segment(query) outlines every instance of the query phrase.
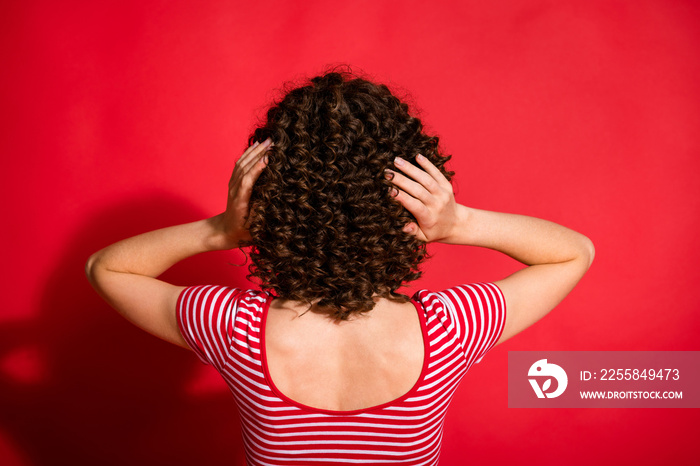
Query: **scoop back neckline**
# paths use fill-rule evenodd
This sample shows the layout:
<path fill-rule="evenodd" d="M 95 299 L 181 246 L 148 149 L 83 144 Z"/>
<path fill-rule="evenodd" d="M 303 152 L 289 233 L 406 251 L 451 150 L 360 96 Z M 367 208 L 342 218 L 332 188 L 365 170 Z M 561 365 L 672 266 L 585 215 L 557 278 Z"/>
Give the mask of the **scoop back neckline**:
<path fill-rule="evenodd" d="M 342 416 L 351 415 L 356 415 L 383 409 L 401 403 L 415 394 L 424 381 L 428 365 L 429 353 L 429 342 L 428 338 L 426 317 L 422 307 L 415 299 L 409 298 L 418 314 L 421 329 L 421 333 L 423 344 L 423 362 L 419 376 L 411 388 L 404 394 L 392 400 L 380 404 L 353 410 L 332 410 L 310 406 L 294 400 L 283 393 L 276 386 L 270 374 L 267 361 L 266 340 L 266 333 L 265 331 L 268 314 L 271 302 L 278 297 L 270 293 L 267 293 L 267 298 L 262 308 L 261 328 L 260 326 L 261 363 L 265 379 L 273 394 L 288 404 L 304 411 L 321 414 L 336 415 Z"/>

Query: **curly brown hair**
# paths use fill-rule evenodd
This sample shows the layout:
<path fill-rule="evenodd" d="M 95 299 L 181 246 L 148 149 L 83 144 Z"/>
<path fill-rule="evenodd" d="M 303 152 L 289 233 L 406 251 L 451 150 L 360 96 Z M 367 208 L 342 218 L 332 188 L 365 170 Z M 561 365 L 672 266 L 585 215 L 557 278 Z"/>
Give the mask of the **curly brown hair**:
<path fill-rule="evenodd" d="M 426 258 L 426 244 L 401 230 L 414 217 L 390 195 L 391 183 L 385 178 L 384 169 L 394 169 L 393 159 L 398 155 L 417 166 L 415 156 L 420 153 L 429 159 L 449 180 L 454 173 L 446 170 L 443 165 L 452 157 L 440 155 L 438 147 L 439 138 L 425 134 L 421 120 L 410 115 L 408 105 L 392 94 L 386 85 L 376 84 L 345 71 L 333 71 L 312 79 L 304 85 L 291 90 L 269 109 L 265 120 L 251 133 L 249 144 L 271 138 L 274 144 L 268 154 L 268 163 L 254 186 L 250 211 L 251 259 L 248 278 L 257 277 L 263 289 L 273 292 L 279 297 L 311 304 L 315 300 L 337 320 L 347 320 L 352 314 L 370 311 L 375 306 L 374 295 L 405 303 L 410 298 L 395 291 L 405 283 L 418 279 L 422 275 L 417 266 Z"/>

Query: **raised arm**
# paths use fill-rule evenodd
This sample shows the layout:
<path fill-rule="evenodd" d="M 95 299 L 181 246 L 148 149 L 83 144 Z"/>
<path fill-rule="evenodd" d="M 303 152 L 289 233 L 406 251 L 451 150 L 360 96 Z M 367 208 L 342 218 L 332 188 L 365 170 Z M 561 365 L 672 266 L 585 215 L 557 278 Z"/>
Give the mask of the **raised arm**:
<path fill-rule="evenodd" d="M 93 287 L 107 302 L 132 323 L 146 331 L 165 340 L 189 349 L 179 330 L 176 318 L 176 302 L 183 287 L 175 286 L 156 278 L 174 264 L 188 257 L 207 251 L 230 249 L 237 247 L 241 240 L 250 238 L 246 224 L 252 187 L 265 166 L 265 152 L 270 145 L 269 140 L 261 144 L 257 143 L 247 149 L 236 164 L 229 185 L 227 208 L 224 213 L 208 219 L 149 232 L 117 242 L 93 254 L 86 263 L 86 274 Z"/>
<path fill-rule="evenodd" d="M 390 172 L 388 176 L 396 187 L 396 199 L 413 214 L 418 222 L 406 224 L 405 231 L 415 235 L 421 240 L 484 247 L 502 252 L 529 266 L 496 283 L 504 294 L 507 308 L 505 327 L 499 344 L 533 324 L 553 309 L 575 286 L 591 265 L 594 255 L 593 243 L 585 236 L 572 230 L 549 221 L 521 215 L 493 212 L 470 208 L 456 203 L 451 185 L 437 168 L 424 157 L 418 155 L 417 160 L 423 170 L 402 160 L 396 160 L 395 167 L 404 173 Z"/>

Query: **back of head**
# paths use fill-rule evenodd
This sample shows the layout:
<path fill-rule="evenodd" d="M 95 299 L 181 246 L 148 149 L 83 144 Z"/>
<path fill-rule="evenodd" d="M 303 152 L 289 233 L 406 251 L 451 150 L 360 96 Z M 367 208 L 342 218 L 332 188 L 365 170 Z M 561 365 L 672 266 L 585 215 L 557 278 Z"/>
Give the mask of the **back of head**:
<path fill-rule="evenodd" d="M 266 121 L 250 136 L 250 143 L 271 138 L 274 144 L 268 154 L 268 163 L 255 185 L 251 199 L 250 230 L 252 241 L 250 273 L 261 281 L 261 286 L 283 298 L 310 303 L 317 300 L 317 306 L 329 309 L 335 319 L 344 320 L 354 313 L 370 311 L 375 303 L 373 295 L 406 302 L 408 297 L 395 293 L 400 286 L 421 276 L 418 266 L 426 257 L 425 244 L 401 229 L 413 219 L 411 214 L 389 195 L 391 185 L 384 175 L 385 168 L 393 169 L 393 159 L 399 156 L 416 165 L 415 155 L 423 154 L 450 179 L 452 174 L 443 168 L 449 158 L 438 154 L 438 138 L 424 134 L 421 121 L 409 114 L 408 106 L 392 94 L 387 87 L 344 73 L 330 72 L 290 91 L 268 111 Z"/>

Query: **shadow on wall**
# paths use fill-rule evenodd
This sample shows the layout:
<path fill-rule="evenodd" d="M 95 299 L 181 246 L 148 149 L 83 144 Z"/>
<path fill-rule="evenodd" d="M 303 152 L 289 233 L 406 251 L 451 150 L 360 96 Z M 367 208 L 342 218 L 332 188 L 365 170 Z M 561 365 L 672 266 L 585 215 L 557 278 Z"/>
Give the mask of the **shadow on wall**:
<path fill-rule="evenodd" d="M 4 361 L 4 370 L 0 371 L 0 431 L 9 437 L 0 441 L 12 450 L 17 464 L 44 465 L 113 465 L 136 464 L 198 465 L 243 462 L 243 449 L 235 404 L 224 382 L 214 370 L 200 363 L 194 354 L 158 339 L 131 325 L 99 298 L 84 277 L 84 264 L 91 253 L 117 240 L 143 232 L 205 217 L 197 209 L 174 197 L 151 194 L 107 209 L 91 218 L 72 239 L 46 284 L 37 318 L 0 326 L 0 360 Z M 191 259 L 167 271 L 167 281 L 182 285 L 211 283 L 245 287 L 250 285 L 245 278 L 247 267 L 232 267 L 229 263 L 244 263 L 241 252 L 208 253 Z"/>

